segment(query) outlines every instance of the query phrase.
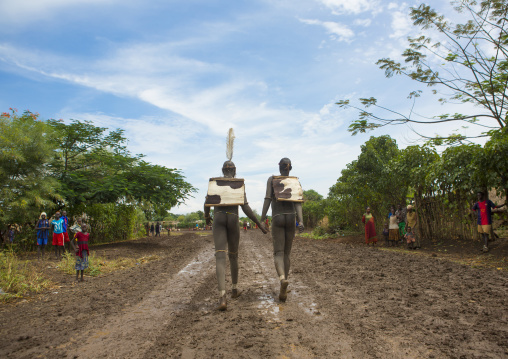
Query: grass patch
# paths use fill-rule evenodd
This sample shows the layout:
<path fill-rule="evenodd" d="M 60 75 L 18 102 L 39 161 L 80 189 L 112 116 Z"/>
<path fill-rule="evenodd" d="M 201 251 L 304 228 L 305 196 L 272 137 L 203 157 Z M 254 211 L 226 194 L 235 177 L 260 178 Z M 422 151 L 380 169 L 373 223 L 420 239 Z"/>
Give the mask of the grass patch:
<path fill-rule="evenodd" d="M 40 271 L 28 261 L 19 259 L 12 251 L 0 253 L 0 288 L 3 290 L 4 294 L 0 294 L 0 301 L 5 302 L 14 298 L 20 298 L 32 293 L 38 293 L 53 286 L 52 282 L 44 278 Z"/>
<path fill-rule="evenodd" d="M 152 255 L 139 258 L 128 258 L 106 259 L 97 255 L 96 252 L 92 251 L 89 257 L 89 266 L 84 272 L 89 276 L 96 277 L 103 274 L 107 274 L 115 271 L 129 268 L 149 262 L 158 260 L 161 258 L 156 255 Z M 75 274 L 76 272 L 75 268 L 76 260 L 76 255 L 67 251 L 63 256 L 61 261 L 57 268 L 67 274 Z"/>

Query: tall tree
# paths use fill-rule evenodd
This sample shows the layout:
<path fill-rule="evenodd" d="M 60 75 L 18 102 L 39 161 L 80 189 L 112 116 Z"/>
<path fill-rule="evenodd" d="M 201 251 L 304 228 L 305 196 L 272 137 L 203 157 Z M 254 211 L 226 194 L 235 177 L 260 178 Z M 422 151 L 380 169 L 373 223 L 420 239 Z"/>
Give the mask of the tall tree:
<path fill-rule="evenodd" d="M 3 230 L 6 223 L 20 223 L 33 222 L 42 210 L 47 211 L 57 206 L 58 203 L 62 203 L 62 198 L 59 193 L 59 185 L 57 181 L 50 177 L 47 164 L 53 155 L 54 145 L 51 128 L 37 119 L 38 115 L 26 110 L 20 117 L 15 109 L 11 109 L 10 113 L 5 112 L 0 115 L 0 225 Z"/>
<path fill-rule="evenodd" d="M 508 77 L 508 27 L 507 22 L 508 4 L 507 0 L 487 0 L 479 2 L 475 0 L 455 0 L 451 2 L 463 21 L 459 24 L 452 24 L 444 14 L 440 14 L 425 3 L 411 10 L 410 15 L 414 25 L 422 30 L 422 35 L 408 38 L 409 46 L 402 54 L 405 65 L 390 58 L 381 58 L 377 63 L 387 76 L 404 75 L 417 82 L 434 88 L 432 93 L 440 95 L 439 101 L 443 103 L 448 102 L 469 103 L 475 105 L 477 110 L 473 113 L 438 114 L 431 118 L 416 117 L 413 111 L 405 115 L 378 104 L 377 98 L 360 98 L 360 105 L 351 104 L 349 100 L 338 101 L 338 106 L 353 108 L 359 110 L 359 119 L 350 123 L 349 130 L 353 135 L 389 125 L 400 124 L 429 124 L 434 125 L 447 122 L 457 122 L 463 124 L 475 124 L 490 129 L 495 128 L 500 129 L 506 127 L 508 99 L 507 95 Z M 439 144 L 444 142 L 451 144 L 464 141 L 471 137 L 456 134 L 445 138 L 437 138 Z M 421 94 L 420 90 L 410 92 L 409 97 L 415 99 Z M 431 38 L 429 34 L 436 34 L 436 38 Z M 474 137 L 488 136 L 485 134 Z"/>

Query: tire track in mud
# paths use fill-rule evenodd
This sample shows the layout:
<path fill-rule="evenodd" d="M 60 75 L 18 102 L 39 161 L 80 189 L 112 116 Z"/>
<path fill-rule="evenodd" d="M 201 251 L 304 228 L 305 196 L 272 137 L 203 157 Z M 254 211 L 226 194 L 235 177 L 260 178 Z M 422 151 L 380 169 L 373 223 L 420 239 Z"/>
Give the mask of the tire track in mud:
<path fill-rule="evenodd" d="M 137 358 L 142 356 L 144 352 L 148 350 L 157 336 L 158 331 L 170 322 L 174 314 L 182 310 L 189 303 L 192 294 L 212 271 L 214 267 L 212 262 L 213 256 L 213 248 L 207 247 L 203 248 L 182 270 L 168 280 L 158 285 L 156 289 L 149 293 L 146 298 L 131 308 L 126 309 L 125 314 L 112 318 L 107 325 L 100 329 L 92 331 L 85 336 L 89 338 L 86 343 L 77 349 L 71 356 L 77 355 L 81 358 L 95 358 L 99 357 L 118 358 Z"/>

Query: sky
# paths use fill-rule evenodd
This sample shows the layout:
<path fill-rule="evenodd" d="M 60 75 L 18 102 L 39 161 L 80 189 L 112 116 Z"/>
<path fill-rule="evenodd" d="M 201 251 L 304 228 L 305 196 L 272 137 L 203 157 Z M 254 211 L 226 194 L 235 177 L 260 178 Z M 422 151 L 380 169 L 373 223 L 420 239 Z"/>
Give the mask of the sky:
<path fill-rule="evenodd" d="M 326 197 L 329 189 L 337 180 L 346 165 L 357 158 L 362 144 L 372 136 L 388 134 L 396 139 L 400 148 L 417 143 L 418 137 L 406 126 L 391 127 L 353 136 L 347 131 L 348 125 L 357 118 L 357 112 L 339 108 L 335 103 L 339 100 L 374 96 L 385 106 L 408 114 L 413 104 L 406 96 L 416 88 L 426 90 L 414 110 L 430 116 L 455 110 L 442 108 L 428 90 L 403 77 L 386 78 L 375 62 L 386 56 L 400 61 L 402 52 L 407 46 L 407 37 L 418 34 L 408 15 L 410 6 L 419 6 L 419 1 L 344 0 L 142 0 L 1 0 L 0 8 L 0 112 L 15 108 L 39 113 L 41 119 L 89 120 L 98 126 L 124 129 L 132 153 L 145 155 L 145 161 L 181 170 L 186 178 L 198 190 L 192 197 L 171 212 L 183 214 L 202 209 L 209 178 L 221 176 L 222 165 L 226 158 L 226 134 L 231 126 L 236 136 L 233 159 L 237 168 L 237 177 L 244 178 L 249 205 L 260 214 L 268 176 L 278 173 L 278 161 L 285 156 L 291 159 L 293 168 L 291 175 L 298 176 L 304 190 L 313 189 Z M 421 133 L 448 135 L 456 125 L 417 128 Z M 441 0 L 425 2 L 450 14 L 449 4 Z M 463 130 L 467 134 L 478 134 L 478 128 Z"/>

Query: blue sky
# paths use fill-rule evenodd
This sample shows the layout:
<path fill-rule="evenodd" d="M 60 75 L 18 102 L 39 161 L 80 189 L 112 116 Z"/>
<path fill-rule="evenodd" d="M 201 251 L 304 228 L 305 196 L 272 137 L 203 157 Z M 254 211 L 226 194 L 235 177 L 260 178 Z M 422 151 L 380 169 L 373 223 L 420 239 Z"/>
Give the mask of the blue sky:
<path fill-rule="evenodd" d="M 417 6 L 421 1 L 338 0 L 247 1 L 193 0 L 1 0 L 0 5 L 2 24 L 0 32 L 0 113 L 12 107 L 40 113 L 41 118 L 92 120 L 96 125 L 125 129 L 131 152 L 146 154 L 146 161 L 182 170 L 187 179 L 199 190 L 194 197 L 171 212 L 184 213 L 202 209 L 208 178 L 220 175 L 225 156 L 225 140 L 228 127 L 233 127 L 236 134 L 234 161 L 237 167 L 237 175 L 246 179 L 247 196 L 252 208 L 260 212 L 268 176 L 277 173 L 279 158 L 288 157 L 293 161 L 293 175 L 298 176 L 304 189 L 315 189 L 325 197 L 346 164 L 357 158 L 361 145 L 372 135 L 391 134 L 403 148 L 418 139 L 407 127 L 393 127 L 353 137 L 347 131 L 348 124 L 357 117 L 354 111 L 339 109 L 334 103 L 341 99 L 375 96 L 386 106 L 408 113 L 412 103 L 405 97 L 419 86 L 402 77 L 387 79 L 374 63 L 381 57 L 399 58 L 407 43 L 406 37 L 417 33 L 408 16 L 409 6 Z M 431 95 L 420 98 L 415 109 L 421 113 L 432 115 L 456 110 L 442 108 Z M 455 129 L 451 126 L 417 129 L 425 133 L 445 135 Z M 433 0 L 425 3 L 450 11 L 446 1 Z M 478 129 L 468 129 L 466 133 L 477 133 Z"/>

